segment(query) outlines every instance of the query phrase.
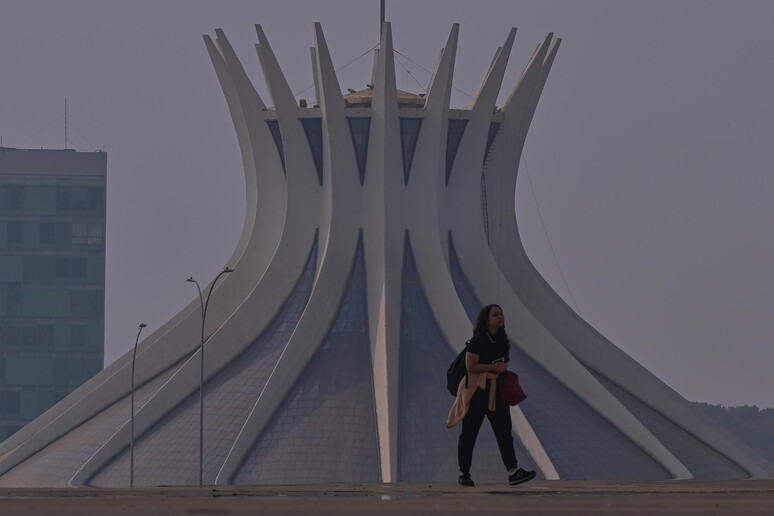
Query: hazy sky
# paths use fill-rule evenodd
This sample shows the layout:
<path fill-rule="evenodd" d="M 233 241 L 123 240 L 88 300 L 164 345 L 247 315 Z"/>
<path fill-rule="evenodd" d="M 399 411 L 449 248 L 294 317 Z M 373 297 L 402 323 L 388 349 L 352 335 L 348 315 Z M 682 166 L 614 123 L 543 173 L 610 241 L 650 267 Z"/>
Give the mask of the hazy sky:
<path fill-rule="evenodd" d="M 454 22 L 461 24 L 452 107 L 464 107 L 511 26 L 519 28 L 501 98 L 507 95 L 535 46 L 549 30 L 564 39 L 527 139 L 517 192 L 517 210 L 528 255 L 556 290 L 601 332 L 689 400 L 774 407 L 774 351 L 771 323 L 774 318 L 774 243 L 771 230 L 774 190 L 774 1 L 645 1 L 387 0 L 387 19 L 393 22 L 395 49 L 431 70 Z M 195 297 L 195 288 L 184 280 L 192 274 L 205 284 L 226 264 L 241 231 L 244 212 L 244 181 L 236 137 L 201 35 L 223 27 L 261 94 L 266 93 L 254 48 L 254 24 L 261 22 L 297 97 L 312 99 L 309 47 L 313 44 L 312 22 L 321 21 L 337 68 L 364 53 L 378 41 L 378 0 L 192 1 L 64 1 L 0 0 L 0 135 L 5 146 L 21 148 L 64 147 L 64 100 L 68 103 L 69 146 L 84 151 L 104 149 L 108 152 L 108 195 L 106 314 L 106 363 L 130 349 L 140 321 L 155 330 Z M 363 89 L 370 78 L 371 60 L 368 55 L 339 71 L 342 88 Z M 398 66 L 398 88 L 423 92 L 430 75 L 399 56 L 409 72 Z"/>

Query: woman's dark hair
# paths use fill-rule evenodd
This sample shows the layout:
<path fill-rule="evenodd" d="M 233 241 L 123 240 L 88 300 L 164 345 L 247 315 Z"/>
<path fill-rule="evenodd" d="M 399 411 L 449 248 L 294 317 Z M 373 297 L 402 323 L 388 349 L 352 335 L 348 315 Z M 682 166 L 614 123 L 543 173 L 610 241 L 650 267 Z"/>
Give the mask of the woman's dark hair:
<path fill-rule="evenodd" d="M 473 329 L 473 333 L 474 335 L 488 330 L 488 320 L 490 312 L 494 307 L 500 308 L 502 312 L 502 308 L 497 304 L 490 304 L 483 307 L 479 312 L 477 316 L 475 325 Z"/>

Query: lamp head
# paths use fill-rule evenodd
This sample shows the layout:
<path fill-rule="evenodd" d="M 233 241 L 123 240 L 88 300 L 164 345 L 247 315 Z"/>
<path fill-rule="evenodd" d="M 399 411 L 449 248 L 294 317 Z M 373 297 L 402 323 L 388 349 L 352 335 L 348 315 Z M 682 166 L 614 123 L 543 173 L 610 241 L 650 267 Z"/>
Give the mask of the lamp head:
<path fill-rule="evenodd" d="M 185 281 L 190 282 L 195 282 L 195 280 L 192 276 L 190 277 Z"/>
<path fill-rule="evenodd" d="M 228 273 L 234 272 L 234 269 L 227 266 L 225 266 L 223 272 Z"/>
<path fill-rule="evenodd" d="M 139 328 L 143 328 L 147 327 L 147 324 L 143 323 L 142 322 L 139 326 Z"/>

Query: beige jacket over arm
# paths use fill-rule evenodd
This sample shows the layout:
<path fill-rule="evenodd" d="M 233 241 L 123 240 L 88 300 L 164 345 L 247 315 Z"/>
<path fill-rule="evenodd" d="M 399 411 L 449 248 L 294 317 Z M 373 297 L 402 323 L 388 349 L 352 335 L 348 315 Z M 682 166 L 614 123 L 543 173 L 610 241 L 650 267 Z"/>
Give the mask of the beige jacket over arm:
<path fill-rule="evenodd" d="M 466 415 L 469 409 L 471 399 L 477 389 L 486 389 L 487 382 L 490 382 L 488 410 L 494 412 L 496 404 L 496 380 L 499 375 L 489 372 L 484 373 L 468 373 L 468 384 L 466 388 L 465 378 L 462 379 L 458 388 L 457 395 L 449 413 L 446 424 L 446 428 L 451 428 L 461 421 Z"/>

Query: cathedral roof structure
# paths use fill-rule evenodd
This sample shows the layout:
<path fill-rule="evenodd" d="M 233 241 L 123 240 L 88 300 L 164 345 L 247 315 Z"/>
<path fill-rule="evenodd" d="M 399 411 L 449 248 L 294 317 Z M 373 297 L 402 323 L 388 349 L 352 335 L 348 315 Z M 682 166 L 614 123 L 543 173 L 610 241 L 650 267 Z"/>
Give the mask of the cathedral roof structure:
<path fill-rule="evenodd" d="M 506 316 L 511 363 L 529 397 L 510 412 L 518 462 L 545 479 L 687 479 L 771 478 L 774 466 L 694 412 L 689 403 L 593 328 L 563 301 L 533 266 L 521 242 L 514 203 L 519 164 L 526 136 L 561 42 L 550 34 L 541 42 L 499 110 L 495 106 L 517 30 L 510 30 L 467 109 L 451 110 L 450 103 L 459 26 L 453 25 L 425 96 L 397 90 L 391 24 L 384 23 L 372 87 L 343 95 L 321 26 L 314 24 L 314 65 L 318 96 L 315 107 L 299 106 L 261 26 L 257 26 L 257 50 L 273 108 L 257 92 L 222 29 L 203 38 L 234 125 L 245 173 L 246 215 L 240 239 L 227 264 L 234 270 L 212 286 L 204 325 L 199 297 L 140 343 L 135 362 L 129 352 L 0 445 L 0 487 L 110 487 L 197 484 L 200 470 L 204 484 L 339 482 L 450 482 L 457 478 L 456 431 L 443 428 L 452 400 L 445 388 L 445 368 L 470 337 L 473 318 L 484 303 L 499 303 Z M 478 481 L 506 478 L 494 440 L 484 434 L 475 449 L 473 474 Z"/>
<path fill-rule="evenodd" d="M 374 91 L 372 87 L 357 91 L 353 90 L 343 96 L 347 107 L 358 106 L 369 107 L 373 101 Z M 425 94 L 415 94 L 396 89 L 396 98 L 399 106 L 410 107 L 423 107 L 425 103 Z"/>

